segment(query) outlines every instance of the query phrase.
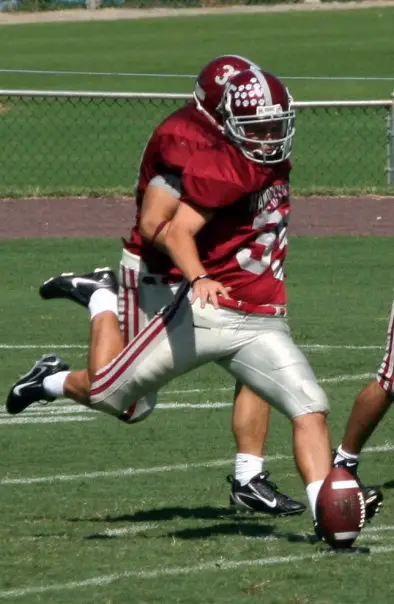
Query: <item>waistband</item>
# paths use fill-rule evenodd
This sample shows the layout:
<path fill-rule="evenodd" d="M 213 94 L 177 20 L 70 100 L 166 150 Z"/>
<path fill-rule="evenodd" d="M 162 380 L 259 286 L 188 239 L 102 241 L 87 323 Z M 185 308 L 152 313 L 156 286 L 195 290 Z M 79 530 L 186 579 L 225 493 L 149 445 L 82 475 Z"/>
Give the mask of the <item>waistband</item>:
<path fill-rule="evenodd" d="M 125 249 L 123 249 L 121 261 L 121 274 L 120 276 L 122 285 L 127 287 L 130 282 L 137 280 L 147 285 L 158 285 L 179 284 L 184 280 L 180 277 L 173 277 L 157 273 L 151 273 L 146 264 L 141 258 L 141 257 L 134 254 Z M 131 272 L 133 273 L 133 279 L 130 281 L 130 275 L 122 275 L 123 272 Z"/>
<path fill-rule="evenodd" d="M 218 297 L 218 303 L 220 307 L 225 308 L 236 310 L 250 314 L 254 314 L 271 316 L 280 317 L 287 317 L 287 307 L 282 305 L 266 304 L 262 305 L 258 305 L 242 301 L 239 301 L 231 298 L 227 299 L 226 298 Z"/>

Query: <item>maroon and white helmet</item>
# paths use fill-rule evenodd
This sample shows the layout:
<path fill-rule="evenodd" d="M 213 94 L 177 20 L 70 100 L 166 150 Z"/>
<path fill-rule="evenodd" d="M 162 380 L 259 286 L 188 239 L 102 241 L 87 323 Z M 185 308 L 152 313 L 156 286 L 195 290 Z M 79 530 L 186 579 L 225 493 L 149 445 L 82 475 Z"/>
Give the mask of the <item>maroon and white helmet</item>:
<path fill-rule="evenodd" d="M 221 102 L 224 89 L 230 78 L 242 71 L 247 70 L 253 67 L 258 68 L 254 63 L 243 57 L 236 55 L 223 55 L 217 57 L 207 64 L 200 73 L 197 78 L 194 86 L 193 97 L 197 107 L 201 111 L 211 120 L 215 121 L 220 128 L 223 120 L 218 112 L 218 108 Z"/>
<path fill-rule="evenodd" d="M 222 114 L 224 131 L 225 135 L 236 145 L 247 158 L 258 163 L 269 164 L 278 163 L 290 157 L 293 137 L 295 133 L 295 113 L 291 106 L 292 102 L 288 89 L 284 85 L 277 77 L 258 68 L 250 68 L 233 76 L 225 88 L 219 110 Z"/>

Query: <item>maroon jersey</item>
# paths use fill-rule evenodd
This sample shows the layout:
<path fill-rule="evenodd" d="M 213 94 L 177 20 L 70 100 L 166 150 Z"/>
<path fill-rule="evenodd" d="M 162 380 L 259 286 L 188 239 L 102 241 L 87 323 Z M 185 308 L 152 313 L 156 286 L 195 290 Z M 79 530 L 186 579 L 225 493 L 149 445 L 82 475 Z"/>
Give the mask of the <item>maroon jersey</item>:
<path fill-rule="evenodd" d="M 182 189 L 182 199 L 216 211 L 214 216 L 199 234 L 197 240 L 200 256 L 205 268 L 212 278 L 220 280 L 225 286 L 231 286 L 231 301 L 220 298 L 221 305 L 258 313 L 284 315 L 286 300 L 283 264 L 287 251 L 287 224 L 290 211 L 288 179 L 291 167 L 289 162 L 268 166 L 250 161 L 233 145 L 191 104 L 171 114 L 154 132 L 144 152 L 137 192 L 137 221 L 125 246 L 131 252 L 142 257 L 151 272 L 168 275 L 170 280 L 178 280 L 183 276 L 168 257 L 143 240 L 138 232 L 141 203 L 145 190 L 154 176 L 171 172 L 179 176 Z"/>
<path fill-rule="evenodd" d="M 289 195 L 289 175 L 291 167 L 288 161 L 272 166 L 266 166 L 249 161 L 230 143 L 224 142 L 221 146 L 202 153 L 194 154 L 193 161 L 186 164 L 182 175 L 183 199 L 207 208 L 216 208 L 214 217 L 197 236 L 197 243 L 201 259 L 208 274 L 214 279 L 220 280 L 225 286 L 231 286 L 231 302 L 221 299 L 221 305 L 267 314 L 285 315 L 286 296 L 283 265 L 287 251 L 287 227 L 290 210 Z"/>
<path fill-rule="evenodd" d="M 156 175 L 172 173 L 180 178 L 186 165 L 193 160 L 193 154 L 214 145 L 224 137 L 215 125 L 211 122 L 191 103 L 173 113 L 160 124 L 154 131 L 145 148 L 141 162 L 136 194 L 136 225 L 132 228 L 129 240 L 124 240 L 124 247 L 129 251 L 141 257 L 152 273 L 168 274 L 173 265 L 169 257 L 144 240 L 138 232 L 142 200 L 149 183 Z M 180 273 L 173 270 L 172 277 L 179 281 Z"/>

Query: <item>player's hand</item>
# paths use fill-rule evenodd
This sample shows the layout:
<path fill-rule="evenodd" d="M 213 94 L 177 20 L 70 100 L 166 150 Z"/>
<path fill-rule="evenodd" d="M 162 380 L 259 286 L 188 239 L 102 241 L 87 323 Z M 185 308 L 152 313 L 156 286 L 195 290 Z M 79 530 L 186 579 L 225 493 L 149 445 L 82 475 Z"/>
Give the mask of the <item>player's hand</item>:
<path fill-rule="evenodd" d="M 220 295 L 228 299 L 231 287 L 225 287 L 218 281 L 207 278 L 203 278 L 196 281 L 193 286 L 191 303 L 194 303 L 199 297 L 201 308 L 205 308 L 207 303 L 211 303 L 215 308 L 219 308 L 218 297 Z"/>

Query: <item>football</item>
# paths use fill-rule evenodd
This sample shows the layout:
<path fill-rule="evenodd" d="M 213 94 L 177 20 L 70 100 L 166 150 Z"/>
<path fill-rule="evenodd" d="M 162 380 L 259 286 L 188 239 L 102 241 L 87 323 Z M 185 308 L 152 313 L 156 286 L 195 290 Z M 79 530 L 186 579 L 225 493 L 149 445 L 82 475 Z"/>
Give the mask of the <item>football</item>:
<path fill-rule="evenodd" d="M 316 504 L 316 520 L 323 539 L 333 548 L 349 548 L 355 542 L 365 522 L 365 503 L 361 489 L 358 483 L 349 471 L 344 468 L 333 468 L 326 478 L 319 492 Z"/>

